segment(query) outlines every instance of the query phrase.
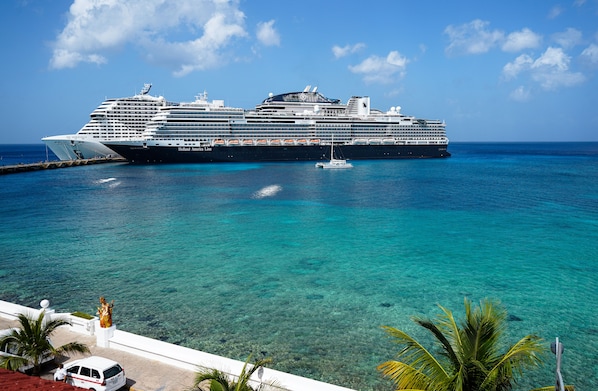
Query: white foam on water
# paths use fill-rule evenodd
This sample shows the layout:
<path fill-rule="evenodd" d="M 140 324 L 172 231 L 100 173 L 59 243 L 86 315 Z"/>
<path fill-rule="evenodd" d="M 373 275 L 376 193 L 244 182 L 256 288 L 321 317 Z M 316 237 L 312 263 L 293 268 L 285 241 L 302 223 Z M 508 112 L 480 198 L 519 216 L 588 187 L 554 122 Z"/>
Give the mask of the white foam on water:
<path fill-rule="evenodd" d="M 253 198 L 259 199 L 267 197 L 271 197 L 275 195 L 281 191 L 282 190 L 282 186 L 278 185 L 269 185 L 255 192 L 252 197 Z"/>
<path fill-rule="evenodd" d="M 106 183 L 114 181 L 116 181 L 116 178 L 112 177 L 108 178 L 106 178 L 98 180 L 97 183 Z"/>

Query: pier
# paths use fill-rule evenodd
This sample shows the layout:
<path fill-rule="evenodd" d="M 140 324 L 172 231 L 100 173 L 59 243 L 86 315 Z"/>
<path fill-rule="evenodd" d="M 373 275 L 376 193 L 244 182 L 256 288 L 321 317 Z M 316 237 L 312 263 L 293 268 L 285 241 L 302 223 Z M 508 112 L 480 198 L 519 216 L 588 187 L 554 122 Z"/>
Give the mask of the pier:
<path fill-rule="evenodd" d="M 33 163 L 12 165 L 0 166 L 0 175 L 36 171 L 42 170 L 64 168 L 96 164 L 119 162 L 126 162 L 127 160 L 121 157 L 112 157 L 110 158 L 103 158 L 81 159 L 61 161 L 49 161 Z"/>

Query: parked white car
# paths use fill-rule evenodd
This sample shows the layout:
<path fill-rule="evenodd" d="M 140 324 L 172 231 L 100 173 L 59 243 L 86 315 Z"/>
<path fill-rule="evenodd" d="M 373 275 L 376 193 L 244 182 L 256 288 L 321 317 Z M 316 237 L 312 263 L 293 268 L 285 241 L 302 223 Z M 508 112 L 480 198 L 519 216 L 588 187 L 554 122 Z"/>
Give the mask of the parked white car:
<path fill-rule="evenodd" d="M 115 391 L 125 386 L 126 382 L 126 378 L 124 370 L 118 362 L 103 357 L 95 356 L 92 356 L 64 364 L 67 372 L 67 383 L 80 388 L 98 391 Z"/>

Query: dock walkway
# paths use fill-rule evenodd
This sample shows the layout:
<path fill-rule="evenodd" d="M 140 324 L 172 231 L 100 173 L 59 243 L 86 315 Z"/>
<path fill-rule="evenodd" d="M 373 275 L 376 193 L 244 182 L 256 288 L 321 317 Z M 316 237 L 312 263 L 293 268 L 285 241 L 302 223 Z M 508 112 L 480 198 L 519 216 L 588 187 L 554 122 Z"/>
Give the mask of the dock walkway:
<path fill-rule="evenodd" d="M 127 160 L 121 157 L 116 158 L 103 158 L 81 159 L 62 161 L 51 161 L 32 163 L 0 166 L 0 175 L 6 174 L 27 172 L 43 170 L 73 167 L 86 165 L 119 162 L 126 162 Z"/>

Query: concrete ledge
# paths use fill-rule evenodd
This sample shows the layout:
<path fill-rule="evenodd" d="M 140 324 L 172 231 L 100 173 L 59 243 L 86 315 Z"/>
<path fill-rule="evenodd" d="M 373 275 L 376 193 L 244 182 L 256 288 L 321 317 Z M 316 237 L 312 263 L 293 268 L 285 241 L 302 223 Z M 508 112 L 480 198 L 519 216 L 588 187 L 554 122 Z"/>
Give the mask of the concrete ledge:
<path fill-rule="evenodd" d="M 240 374 L 245 363 L 241 361 L 230 359 L 153 339 L 122 331 L 116 330 L 110 341 L 110 348 L 120 350 L 190 371 L 196 371 L 201 368 L 212 369 L 217 369 L 234 378 Z M 303 390 L 338 391 L 353 391 L 347 388 L 266 368 L 265 367 L 259 378 L 256 373 L 252 379 L 254 384 L 276 382 L 280 390 L 296 391 Z"/>
<path fill-rule="evenodd" d="M 70 314 L 64 314 L 68 316 L 68 320 L 71 322 L 73 331 L 85 334 L 91 335 L 95 335 L 95 329 L 96 331 L 95 322 L 99 322 L 97 317 L 93 317 L 92 319 L 86 319 Z"/>
<path fill-rule="evenodd" d="M 8 319 L 14 320 L 18 319 L 18 314 L 24 314 L 33 316 L 38 317 L 41 311 L 42 310 L 38 310 L 16 304 L 11 303 L 3 301 L 0 301 L 0 315 Z"/>
<path fill-rule="evenodd" d="M 203 352 L 157 340 L 116 329 L 110 341 L 110 348 L 115 349 L 142 356 L 187 370 L 196 371 L 198 367 L 209 368 L 215 368 L 223 370 L 223 366 L 229 369 L 225 372 L 238 375 L 242 370 L 244 363 L 234 360 Z"/>

